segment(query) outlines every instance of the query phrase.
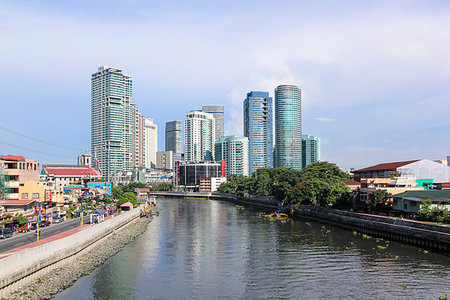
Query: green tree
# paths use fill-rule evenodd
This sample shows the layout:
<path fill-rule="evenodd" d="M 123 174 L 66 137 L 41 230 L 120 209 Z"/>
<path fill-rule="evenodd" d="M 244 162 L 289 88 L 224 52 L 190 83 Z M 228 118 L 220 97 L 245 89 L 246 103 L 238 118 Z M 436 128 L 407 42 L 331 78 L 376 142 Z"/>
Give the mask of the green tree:
<path fill-rule="evenodd" d="M 389 211 L 392 207 L 392 203 L 390 200 L 392 194 L 391 194 L 385 190 L 376 190 L 372 195 L 369 205 L 369 207 L 373 212 L 373 210 L 380 211 L 385 211 L 385 212 Z"/>

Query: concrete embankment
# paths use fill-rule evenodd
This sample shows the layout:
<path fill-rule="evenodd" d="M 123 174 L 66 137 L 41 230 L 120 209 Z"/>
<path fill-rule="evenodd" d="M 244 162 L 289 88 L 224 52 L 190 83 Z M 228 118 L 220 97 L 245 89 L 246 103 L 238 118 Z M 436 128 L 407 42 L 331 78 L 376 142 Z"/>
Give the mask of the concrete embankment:
<path fill-rule="evenodd" d="M 0 299 L 47 299 L 71 285 L 80 277 L 88 273 L 118 251 L 136 236 L 146 230 L 149 218 L 139 218 L 139 208 L 112 218 L 104 222 L 89 227 L 68 237 L 19 252 L 0 260 Z"/>
<path fill-rule="evenodd" d="M 450 227 L 435 225 L 424 222 L 418 222 L 410 220 L 386 217 L 332 209 L 309 206 L 301 206 L 294 214 L 296 217 L 313 220 L 329 224 L 367 234 L 418 246 L 448 254 L 450 254 Z M 223 200 L 243 205 L 249 205 L 266 209 L 278 209 L 280 203 L 270 198 L 239 197 L 231 194 L 212 193 L 184 193 L 159 192 L 158 196 L 169 197 L 195 197 L 196 194 L 200 197 L 205 197 L 210 199 Z"/>

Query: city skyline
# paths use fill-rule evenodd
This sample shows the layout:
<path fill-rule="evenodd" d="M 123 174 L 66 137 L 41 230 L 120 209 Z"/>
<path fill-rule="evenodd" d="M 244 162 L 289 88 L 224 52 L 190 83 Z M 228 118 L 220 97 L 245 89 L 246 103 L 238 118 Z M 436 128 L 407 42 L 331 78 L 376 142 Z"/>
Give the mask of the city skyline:
<path fill-rule="evenodd" d="M 0 100 L 9 109 L 1 112 L 0 133 L 2 153 L 27 156 L 43 163 L 73 163 L 78 155 L 90 148 L 89 83 L 86 78 L 99 64 L 119 67 L 133 76 L 133 99 L 143 115 L 152 117 L 161 130 L 167 121 L 183 118 L 185 112 L 203 105 L 220 104 L 225 106 L 225 134 L 242 135 L 242 100 L 249 90 L 272 91 L 279 84 L 295 84 L 303 90 L 303 131 L 322 138 L 322 159 L 335 163 L 344 169 L 357 168 L 383 161 L 397 161 L 422 158 L 439 159 L 446 157 L 450 143 L 450 126 L 445 108 L 450 90 L 447 86 L 449 62 L 445 59 L 450 37 L 442 28 L 447 28 L 450 12 L 450 5 L 441 1 L 409 1 L 393 4 L 388 1 L 361 3 L 350 1 L 338 5 L 328 0 L 320 5 L 288 1 L 275 5 L 268 0 L 261 3 L 199 5 L 201 3 L 148 5 L 143 2 L 105 5 L 100 2 L 92 5 L 106 9 L 101 13 L 84 3 L 57 4 L 45 1 L 39 3 L 6 1 L 0 4 L 2 53 L 6 72 L 1 75 L 5 88 Z M 104 53 L 93 53 L 92 48 L 100 34 L 107 43 L 115 40 L 116 36 L 110 34 L 112 28 L 126 33 L 123 45 Z M 258 15 L 269 17 L 270 21 L 256 26 L 247 21 Z M 164 150 L 164 134 L 158 136 L 158 150 Z M 185 43 L 184 50 L 178 50 L 173 44 L 176 39 Z M 258 50 L 253 46 L 263 38 L 267 47 Z M 62 67 L 70 71 L 61 76 Z"/>

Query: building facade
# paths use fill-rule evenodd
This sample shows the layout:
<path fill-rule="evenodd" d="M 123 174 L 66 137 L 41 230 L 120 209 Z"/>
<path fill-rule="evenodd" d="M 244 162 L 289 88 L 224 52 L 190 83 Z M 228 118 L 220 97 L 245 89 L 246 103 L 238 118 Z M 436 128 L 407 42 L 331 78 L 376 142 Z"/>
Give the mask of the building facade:
<path fill-rule="evenodd" d="M 310 164 L 317 162 L 321 160 L 321 143 L 320 138 L 310 135 L 302 135 L 302 168 L 304 168 Z"/>
<path fill-rule="evenodd" d="M 273 104 L 268 92 L 261 92 L 253 91 L 249 93 L 244 101 L 244 136 L 248 137 L 249 145 L 249 174 L 251 174 L 259 168 L 269 168 L 273 167 Z"/>
<path fill-rule="evenodd" d="M 301 103 L 301 91 L 296 85 L 280 85 L 275 90 L 275 167 L 283 167 L 296 169 L 298 170 L 302 168 L 302 126 Z"/>
<path fill-rule="evenodd" d="M 165 134 L 165 150 L 167 151 L 171 151 L 174 153 L 181 153 L 182 151 L 182 126 L 181 121 L 175 120 L 177 121 L 171 121 L 166 123 Z"/>
<path fill-rule="evenodd" d="M 3 198 L 11 200 L 17 200 L 21 199 L 19 190 L 26 182 L 31 181 L 39 182 L 39 164 L 35 161 L 22 156 L 8 155 L 2 155 L 0 158 L 0 167 L 3 172 L 3 185 L 4 193 Z"/>
<path fill-rule="evenodd" d="M 239 175 L 249 176 L 249 142 L 247 137 L 227 136 L 216 138 L 215 147 L 215 161 L 225 161 L 225 174 L 228 178 L 232 174 Z"/>
<path fill-rule="evenodd" d="M 157 125 L 153 123 L 153 120 L 148 118 L 144 118 L 144 152 L 145 162 L 144 166 L 147 168 L 156 168 L 156 163 L 157 143 Z"/>
<path fill-rule="evenodd" d="M 216 138 L 224 136 L 224 106 L 222 105 L 204 105 L 206 106 L 202 106 L 202 111 L 207 113 L 211 113 L 214 117 L 215 121 L 215 134 Z"/>
<path fill-rule="evenodd" d="M 146 157 L 145 144 L 146 139 L 145 134 L 145 118 L 140 114 L 139 110 L 135 104 L 132 104 L 132 144 L 133 148 L 132 155 L 132 167 L 135 168 L 144 165 Z"/>
<path fill-rule="evenodd" d="M 191 162 L 186 161 L 184 162 L 178 162 L 177 164 L 175 181 L 177 186 L 183 186 L 187 188 L 195 191 L 199 191 L 201 178 L 221 177 L 225 177 L 225 161 L 217 162 Z"/>
<path fill-rule="evenodd" d="M 133 127 L 132 121 L 133 107 L 131 102 L 132 92 L 132 81 L 131 76 L 123 74 L 121 69 L 111 67 L 101 66 L 96 73 L 92 74 L 91 79 L 91 151 L 99 168 L 106 178 L 109 178 L 112 173 L 119 171 L 128 171 L 132 169 L 133 137 L 132 129 Z"/>
<path fill-rule="evenodd" d="M 169 170 L 173 170 L 173 165 L 174 167 L 173 160 L 173 152 L 171 151 L 158 151 L 156 155 L 156 168 L 159 169 Z"/>
<path fill-rule="evenodd" d="M 207 113 L 200 111 L 191 111 L 186 114 L 185 122 L 184 153 L 186 161 L 212 161 L 215 157 L 214 153 L 215 133 L 215 120 L 212 114 Z"/>

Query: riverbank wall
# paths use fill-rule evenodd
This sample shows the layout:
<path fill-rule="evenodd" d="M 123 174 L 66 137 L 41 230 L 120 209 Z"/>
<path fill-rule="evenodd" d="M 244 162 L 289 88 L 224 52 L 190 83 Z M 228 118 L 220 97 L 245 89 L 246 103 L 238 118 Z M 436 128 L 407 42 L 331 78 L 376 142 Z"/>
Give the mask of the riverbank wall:
<path fill-rule="evenodd" d="M 410 220 L 373 215 L 312 206 L 302 206 L 294 212 L 294 216 L 299 218 L 311 220 L 334 225 L 343 228 L 365 234 L 384 238 L 440 252 L 445 254 L 450 255 L 450 227 L 446 226 L 436 225 L 429 223 Z M 241 197 L 231 194 L 211 193 L 153 192 L 156 197 L 185 197 L 194 198 L 198 197 L 219 200 L 223 200 L 241 205 L 248 205 L 265 209 L 279 209 L 279 202 L 270 198 Z"/>
<path fill-rule="evenodd" d="M 17 252 L 0 260 L 0 298 L 4 298 L 8 295 L 14 295 L 15 292 L 24 288 L 28 285 L 56 269 L 67 265 L 82 257 L 86 251 L 96 247 L 101 241 L 107 239 L 112 235 L 126 227 L 132 224 L 134 220 L 139 218 L 140 212 L 138 208 L 109 219 L 104 222 L 87 227 L 82 230 L 67 237 L 34 247 Z"/>

